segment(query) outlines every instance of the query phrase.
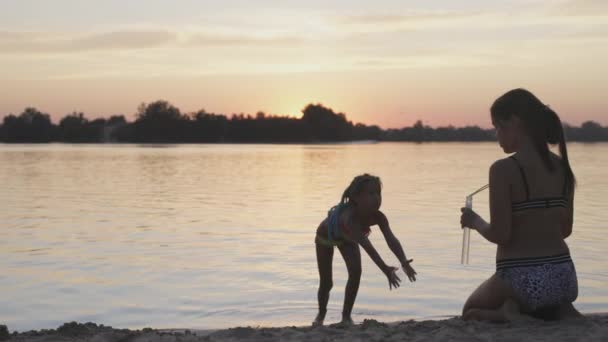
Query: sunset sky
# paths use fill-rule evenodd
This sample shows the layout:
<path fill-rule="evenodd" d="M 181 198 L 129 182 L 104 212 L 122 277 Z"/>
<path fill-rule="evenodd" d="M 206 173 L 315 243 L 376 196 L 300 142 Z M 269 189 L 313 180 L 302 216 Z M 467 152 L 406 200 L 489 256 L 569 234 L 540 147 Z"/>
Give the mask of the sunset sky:
<path fill-rule="evenodd" d="M 586 120 L 594 120 L 608 126 L 608 0 L 524 0 L 502 1 L 462 0 L 456 1 L 350 0 L 346 1 L 244 0 L 203 1 L 117 0 L 92 1 L 76 0 L 2 0 L 0 15 L 0 117 L 10 113 L 18 114 L 28 105 L 52 115 L 54 121 L 73 111 L 83 111 L 88 118 L 123 114 L 132 119 L 139 103 L 165 99 L 186 113 L 201 109 L 220 114 L 264 112 L 274 114 L 298 116 L 307 103 L 321 103 L 347 115 L 350 120 L 390 128 L 409 126 L 419 119 L 433 126 L 474 124 L 490 126 L 488 108 L 496 97 L 514 87 L 526 87 L 559 113 L 565 122 L 577 125 Z"/>

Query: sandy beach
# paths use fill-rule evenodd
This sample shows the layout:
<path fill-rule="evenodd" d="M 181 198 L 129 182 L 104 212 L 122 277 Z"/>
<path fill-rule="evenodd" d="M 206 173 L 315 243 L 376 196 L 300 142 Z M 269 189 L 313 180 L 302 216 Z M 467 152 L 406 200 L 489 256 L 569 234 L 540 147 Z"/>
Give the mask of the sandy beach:
<path fill-rule="evenodd" d="M 457 317 L 444 320 L 410 321 L 390 323 L 384 323 L 373 320 L 366 320 L 361 323 L 348 328 L 332 326 L 314 328 L 308 327 L 240 327 L 221 330 L 157 330 L 149 328 L 138 330 L 117 329 L 92 323 L 66 323 L 56 329 L 16 333 L 8 331 L 4 326 L 0 331 L 0 340 L 45 342 L 50 341 L 76 341 L 109 342 L 127 341 L 138 342 L 148 341 L 155 342 L 190 341 L 553 341 L 608 341 L 608 313 L 588 314 L 585 319 L 555 322 L 548 322 L 537 320 L 528 322 L 506 323 L 465 322 Z"/>

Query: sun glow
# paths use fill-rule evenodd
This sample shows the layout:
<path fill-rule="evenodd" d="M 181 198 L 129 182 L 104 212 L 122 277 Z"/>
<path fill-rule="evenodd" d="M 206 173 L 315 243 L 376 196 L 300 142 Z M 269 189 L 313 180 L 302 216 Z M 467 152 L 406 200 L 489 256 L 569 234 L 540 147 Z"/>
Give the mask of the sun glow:
<path fill-rule="evenodd" d="M 191 2 L 176 7 L 160 1 L 145 1 L 146 12 L 129 12 L 122 1 L 110 0 L 94 11 L 84 2 L 76 7 L 72 1 L 58 0 L 51 2 L 9 1 L 0 16 L 0 117 L 33 106 L 49 114 L 56 120 L 77 109 L 90 117 L 133 113 L 139 103 L 165 99 L 186 112 L 202 108 L 227 115 L 234 113 L 302 116 L 301 111 L 308 103 L 320 103 L 346 115 L 349 120 L 388 127 L 403 127 L 419 119 L 431 125 L 487 124 L 487 110 L 492 100 L 510 88 L 527 87 L 557 110 L 566 122 L 577 125 L 588 119 L 608 124 L 608 114 L 605 109 L 605 76 L 608 72 L 608 6 L 601 0 L 580 1 L 575 10 L 561 2 L 522 1 L 517 9 L 504 2 L 481 2 L 467 6 L 446 2 L 400 2 L 382 1 L 374 6 L 355 0 L 346 9 L 341 3 L 312 0 L 298 7 L 295 3 L 261 0 L 253 2 L 239 1 L 238 6 L 229 6 L 222 2 Z M 79 15 L 66 17 L 69 8 Z"/>

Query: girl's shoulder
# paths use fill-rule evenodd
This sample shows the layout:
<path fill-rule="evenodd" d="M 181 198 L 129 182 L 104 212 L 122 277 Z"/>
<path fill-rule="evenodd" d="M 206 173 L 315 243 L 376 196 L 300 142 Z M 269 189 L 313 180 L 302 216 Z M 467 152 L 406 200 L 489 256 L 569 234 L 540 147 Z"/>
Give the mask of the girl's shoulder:
<path fill-rule="evenodd" d="M 379 226 L 385 225 L 389 222 L 386 216 L 382 211 L 378 210 L 371 217 L 371 221 L 370 219 L 369 225 L 372 226 L 378 225 Z"/>
<path fill-rule="evenodd" d="M 519 173 L 519 165 L 517 160 L 514 160 L 514 156 L 510 156 L 508 157 L 496 160 L 490 167 L 489 172 L 491 176 L 493 175 L 497 177 L 507 177 L 514 176 Z"/>
<path fill-rule="evenodd" d="M 491 166 L 490 165 L 490 170 L 495 169 L 500 169 L 504 170 L 506 169 L 510 170 L 517 166 L 517 161 L 513 160 L 515 158 L 515 154 L 507 157 L 499 159 L 493 162 Z"/>

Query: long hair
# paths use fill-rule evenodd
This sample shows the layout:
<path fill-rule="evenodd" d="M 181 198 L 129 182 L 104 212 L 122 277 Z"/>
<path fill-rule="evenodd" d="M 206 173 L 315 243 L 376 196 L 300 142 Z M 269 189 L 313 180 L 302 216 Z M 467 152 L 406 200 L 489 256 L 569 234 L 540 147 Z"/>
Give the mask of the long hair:
<path fill-rule="evenodd" d="M 512 116 L 516 116 L 523 122 L 524 128 L 549 171 L 555 171 L 555 166 L 551 160 L 549 147 L 548 144 L 554 145 L 559 144 L 559 152 L 565 172 L 567 190 L 573 191 L 577 182 L 569 162 L 567 148 L 563 130 L 562 123 L 556 112 L 543 103 L 527 89 L 512 89 L 497 99 L 491 107 L 491 112 L 492 118 L 499 122 L 510 119 Z"/>
<path fill-rule="evenodd" d="M 375 176 L 366 173 L 355 177 L 351 182 L 349 186 L 345 189 L 341 198 L 340 204 L 343 205 L 352 204 L 352 197 L 360 193 L 363 189 L 364 185 L 369 182 L 373 182 L 377 184 L 377 186 L 381 189 L 382 185 L 381 181 L 379 177 Z"/>
<path fill-rule="evenodd" d="M 339 203 L 333 207 L 329 210 L 328 215 L 331 216 L 332 212 L 336 213 L 345 207 L 354 204 L 352 198 L 358 194 L 362 191 L 364 186 L 369 182 L 373 182 L 377 184 L 380 189 L 382 189 L 382 182 L 379 177 L 373 176 L 367 173 L 358 176 L 353 179 L 343 193 Z"/>
<path fill-rule="evenodd" d="M 339 216 L 342 209 L 349 206 L 356 204 L 351 198 L 360 193 L 365 185 L 370 182 L 374 182 L 381 189 L 382 185 L 380 178 L 366 173 L 355 177 L 344 191 L 339 203 L 328 211 L 328 239 L 331 241 L 337 237 L 334 236 L 339 236 L 337 232 L 339 231 Z"/>

